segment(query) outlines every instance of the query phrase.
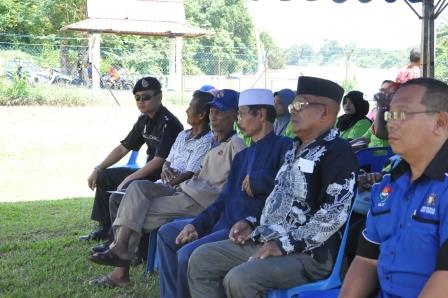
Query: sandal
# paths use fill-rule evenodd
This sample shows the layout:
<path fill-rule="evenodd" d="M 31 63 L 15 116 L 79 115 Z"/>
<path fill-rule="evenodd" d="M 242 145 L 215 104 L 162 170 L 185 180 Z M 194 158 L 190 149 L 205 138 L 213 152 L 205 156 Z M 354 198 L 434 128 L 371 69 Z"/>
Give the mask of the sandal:
<path fill-rule="evenodd" d="M 116 255 L 113 251 L 109 249 L 103 253 L 96 253 L 90 256 L 90 261 L 94 262 L 95 263 L 108 266 L 119 267 L 129 267 L 130 265 L 130 260 L 121 259 L 121 258 Z"/>

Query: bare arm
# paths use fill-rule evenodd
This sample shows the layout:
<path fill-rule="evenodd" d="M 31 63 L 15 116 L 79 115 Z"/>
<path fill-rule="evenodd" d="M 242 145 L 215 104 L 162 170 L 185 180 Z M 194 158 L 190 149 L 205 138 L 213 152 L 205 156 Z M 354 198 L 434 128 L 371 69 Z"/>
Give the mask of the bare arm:
<path fill-rule="evenodd" d="M 423 289 L 423 290 L 419 296 L 419 298 L 442 298 L 447 296 L 448 290 L 448 271 L 446 271 L 438 270 L 433 273 Z"/>
<path fill-rule="evenodd" d="M 389 110 L 390 104 L 390 99 L 386 97 L 387 98 L 381 98 L 377 100 L 377 113 L 374 122 L 375 131 L 375 135 L 379 138 L 383 139 L 387 139 L 388 138 L 388 134 L 386 125 L 386 121 L 384 119 L 384 112 Z"/>
<path fill-rule="evenodd" d="M 107 156 L 98 166 L 99 168 L 104 169 L 108 168 L 109 166 L 113 165 L 123 158 L 130 150 L 120 144 L 110 152 Z M 93 190 L 96 186 L 96 182 L 98 175 L 98 170 L 95 169 L 90 175 L 88 178 L 88 186 Z"/>
<path fill-rule="evenodd" d="M 109 153 L 108 156 L 98 165 L 103 169 L 105 169 L 113 165 L 122 159 L 130 150 L 120 144 Z"/>
<path fill-rule="evenodd" d="M 377 260 L 365 258 L 360 256 L 356 256 L 349 269 L 345 277 L 339 297 L 350 298 L 364 297 L 368 297 L 374 292 L 377 287 L 378 282 L 377 273 Z"/>

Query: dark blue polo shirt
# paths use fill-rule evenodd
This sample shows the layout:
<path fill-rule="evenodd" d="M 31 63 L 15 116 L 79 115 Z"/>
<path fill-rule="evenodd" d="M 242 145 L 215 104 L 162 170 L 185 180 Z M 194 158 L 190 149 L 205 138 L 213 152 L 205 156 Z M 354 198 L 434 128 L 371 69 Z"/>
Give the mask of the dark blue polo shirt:
<path fill-rule="evenodd" d="M 372 188 L 372 205 L 367 218 L 366 227 L 361 236 L 357 255 L 378 260 L 377 272 L 380 285 L 380 292 L 379 297 L 417 297 L 435 270 L 448 270 L 448 160 L 448 143 L 447 141 L 425 170 L 422 176 L 411 184 L 411 174 L 409 164 L 403 160 L 392 170 L 390 175 L 386 175 L 381 182 Z"/>

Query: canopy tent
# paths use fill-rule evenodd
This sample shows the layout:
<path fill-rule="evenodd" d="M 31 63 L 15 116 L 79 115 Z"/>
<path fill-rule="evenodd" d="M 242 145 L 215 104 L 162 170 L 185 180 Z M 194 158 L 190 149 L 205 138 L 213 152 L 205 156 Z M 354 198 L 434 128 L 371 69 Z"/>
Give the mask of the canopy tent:
<path fill-rule="evenodd" d="M 100 61 L 100 47 L 101 33 L 125 34 L 168 37 L 170 40 L 170 52 L 168 89 L 172 89 L 177 90 L 181 89 L 182 65 L 182 59 L 181 59 L 183 43 L 182 38 L 185 37 L 190 38 L 203 36 L 211 34 L 211 32 L 191 25 L 187 23 L 184 10 L 183 0 L 147 0 L 145 1 L 133 0 L 124 1 L 120 0 L 88 0 L 87 4 L 88 18 L 82 21 L 65 26 L 61 30 L 84 31 L 90 33 L 89 44 L 89 59 L 96 68 L 99 69 Z M 93 71 L 92 75 L 93 87 L 99 87 L 99 74 Z"/>
<path fill-rule="evenodd" d="M 438 0 L 435 4 L 435 0 L 403 0 L 416 15 L 418 18 L 422 20 L 421 41 L 422 64 L 423 76 L 426 77 L 434 77 L 434 59 L 435 55 L 434 38 L 434 21 L 448 5 L 448 0 Z M 422 13 L 419 14 L 410 3 L 422 3 Z M 332 0 L 337 3 L 343 3 L 348 0 Z M 367 3 L 373 0 L 357 0 L 362 3 Z M 385 0 L 386 2 L 391 3 L 396 2 L 396 0 Z M 282 1 L 290 1 L 288 0 L 279 0 Z M 310 1 L 317 1 L 315 0 L 307 0 Z"/>

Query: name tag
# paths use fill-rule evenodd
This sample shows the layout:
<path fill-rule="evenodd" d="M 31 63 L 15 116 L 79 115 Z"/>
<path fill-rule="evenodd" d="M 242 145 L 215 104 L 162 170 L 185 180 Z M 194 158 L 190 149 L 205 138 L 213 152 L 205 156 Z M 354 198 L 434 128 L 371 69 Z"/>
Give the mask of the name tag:
<path fill-rule="evenodd" d="M 298 162 L 298 165 L 301 171 L 305 173 L 313 173 L 314 167 L 314 161 L 309 160 L 301 158 L 300 158 Z"/>

